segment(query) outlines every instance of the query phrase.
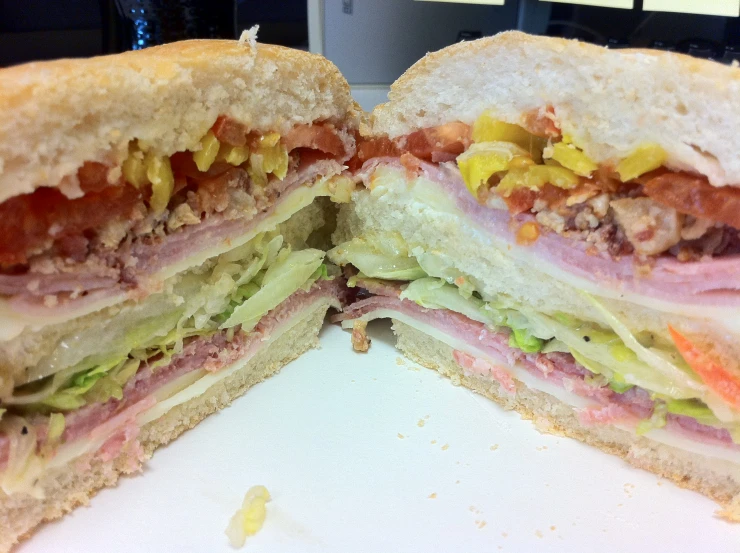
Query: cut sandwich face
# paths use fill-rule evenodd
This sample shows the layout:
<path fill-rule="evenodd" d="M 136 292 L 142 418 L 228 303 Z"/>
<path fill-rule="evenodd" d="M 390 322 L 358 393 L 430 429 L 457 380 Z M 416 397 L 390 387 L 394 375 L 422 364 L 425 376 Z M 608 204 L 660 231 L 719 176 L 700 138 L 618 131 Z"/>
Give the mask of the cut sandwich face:
<path fill-rule="evenodd" d="M 0 178 L 0 230 L 6 238 L 0 245 L 0 481 L 0 551 L 5 551 L 42 521 L 60 516 L 123 474 L 137 471 L 152 452 L 316 344 L 317 334 L 327 309 L 341 307 L 346 292 L 337 268 L 324 263 L 334 211 L 331 202 L 348 202 L 355 183 L 343 174 L 345 162 L 354 154 L 357 117 L 348 87 L 336 68 L 319 56 L 237 41 L 194 41 L 99 59 L 25 66 L 4 71 L 0 112 L 10 105 L 28 115 L 22 128 L 0 128 Z M 54 119 L 53 107 L 60 102 L 66 107 L 61 122 Z M 16 147 L 26 142 L 31 152 L 24 157 Z"/>
<path fill-rule="evenodd" d="M 703 134 L 695 127 L 713 116 L 706 107 L 710 97 L 734 122 L 740 107 L 727 90 L 739 87 L 738 69 L 642 52 L 614 52 L 574 42 L 506 33 L 466 45 L 457 45 L 431 55 L 412 67 L 391 89 L 390 102 L 375 109 L 372 130 L 360 142 L 352 165 L 363 188 L 354 193 L 354 204 L 342 212 L 329 259 L 342 266 L 362 298 L 337 317 L 347 327 L 376 318 L 393 318 L 400 349 L 416 360 L 552 428 L 621 455 L 633 462 L 728 504 L 740 494 L 740 371 L 737 334 L 740 329 L 736 203 L 738 176 L 737 157 L 726 150 L 729 128 L 722 124 Z M 655 102 L 681 104 L 681 117 L 669 115 Z M 679 91 L 671 87 L 677 74 L 685 86 Z M 727 85 L 704 88 L 699 82 Z M 656 90 L 645 97 L 643 86 Z"/>

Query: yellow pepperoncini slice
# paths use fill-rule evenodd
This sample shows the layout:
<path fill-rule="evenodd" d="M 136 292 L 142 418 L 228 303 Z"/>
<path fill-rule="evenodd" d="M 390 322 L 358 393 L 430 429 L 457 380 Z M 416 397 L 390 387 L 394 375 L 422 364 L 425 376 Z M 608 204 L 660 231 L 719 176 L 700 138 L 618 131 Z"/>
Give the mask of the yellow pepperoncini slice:
<path fill-rule="evenodd" d="M 491 176 L 498 172 L 506 171 L 515 157 L 528 157 L 528 153 L 520 147 L 510 142 L 484 142 L 471 145 L 464 153 L 457 157 L 457 163 L 466 186 L 472 195 L 477 197 L 478 190 L 482 184 L 486 183 Z"/>
<path fill-rule="evenodd" d="M 564 167 L 571 170 L 576 174 L 582 176 L 587 177 L 598 168 L 598 165 L 593 161 L 582 151 L 572 144 L 564 142 L 554 143 L 551 158 L 559 163 Z"/>
<path fill-rule="evenodd" d="M 222 144 L 218 154 L 217 159 L 235 166 L 239 166 L 246 162 L 249 159 L 250 151 L 247 146 L 231 146 L 227 144 Z"/>
<path fill-rule="evenodd" d="M 532 158 L 537 162 L 541 161 L 542 151 L 546 144 L 547 140 L 532 134 L 522 127 L 518 125 L 497 120 L 490 110 L 480 115 L 474 123 L 472 133 L 472 139 L 474 143 L 487 142 L 510 142 L 516 144 L 529 152 Z"/>
<path fill-rule="evenodd" d="M 215 160 L 219 152 L 220 144 L 218 140 L 215 136 L 212 131 L 210 131 L 200 140 L 200 149 L 193 153 L 193 159 L 199 171 L 205 172 L 209 169 Z"/>
<path fill-rule="evenodd" d="M 631 154 L 620 162 L 617 166 L 617 171 L 622 181 L 625 182 L 636 178 L 645 173 L 656 169 L 662 166 L 665 162 L 667 158 L 667 154 L 659 144 L 649 143 L 640 146 Z"/>
<path fill-rule="evenodd" d="M 145 155 L 145 162 L 147 170 L 147 176 L 152 185 L 152 194 L 150 204 L 156 214 L 162 213 L 166 208 L 168 204 L 174 188 L 174 178 L 171 167 L 169 158 L 165 156 L 157 156 L 150 152 Z"/>
<path fill-rule="evenodd" d="M 129 146 L 129 154 L 122 164 L 122 171 L 125 180 L 136 188 L 139 189 L 150 183 L 147 177 L 147 169 L 144 160 L 144 155 L 137 142 L 133 141 Z"/>

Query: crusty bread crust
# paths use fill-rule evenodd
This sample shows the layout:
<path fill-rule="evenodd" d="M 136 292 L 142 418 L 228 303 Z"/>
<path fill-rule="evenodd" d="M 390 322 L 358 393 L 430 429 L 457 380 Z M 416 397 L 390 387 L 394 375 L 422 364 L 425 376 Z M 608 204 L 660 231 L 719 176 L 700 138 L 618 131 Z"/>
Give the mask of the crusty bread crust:
<path fill-rule="evenodd" d="M 86 59 L 31 63 L 0 70 L 0 201 L 42 186 L 60 187 L 71 196 L 76 192 L 75 172 L 87 160 L 117 165 L 125 158 L 129 141 L 136 138 L 148 144 L 157 153 L 166 155 L 195 147 L 219 115 L 226 115 L 256 130 L 285 132 L 290 126 L 326 120 L 356 129 L 359 108 L 351 97 L 348 83 L 333 64 L 321 56 L 283 47 L 230 40 L 191 40 L 120 54 Z"/>
<path fill-rule="evenodd" d="M 504 32 L 495 36 L 453 45 L 428 55 L 414 65 L 392 85 L 388 103 L 376 107 L 368 133 L 395 137 L 423 128 L 458 120 L 471 124 L 485 109 L 492 109 L 498 119 L 513 123 L 523 124 L 523 115 L 552 106 L 561 129 L 594 160 L 602 162 L 625 157 L 645 142 L 659 143 L 669 153 L 668 165 L 678 169 L 691 169 L 706 175 L 714 185 L 740 185 L 740 160 L 736 130 L 740 125 L 740 69 L 683 55 L 649 50 L 613 50 L 572 40 L 532 36 L 518 32 Z"/>
<path fill-rule="evenodd" d="M 581 424 L 571 407 L 546 393 L 530 389 L 516 380 L 516 394 L 512 396 L 502 389 L 498 382 L 478 376 L 467 376 L 453 358 L 453 348 L 401 322 L 393 320 L 393 329 L 398 338 L 397 346 L 404 355 L 425 367 L 436 370 L 453 381 L 457 386 L 461 384 L 494 401 L 506 409 L 514 409 L 525 419 L 532 420 L 539 431 L 570 437 L 597 447 L 605 452 L 619 456 L 631 464 L 669 479 L 682 487 L 694 490 L 718 502 L 724 508 L 717 514 L 729 520 L 740 520 L 740 466 L 728 461 L 708 458 L 651 440 L 608 425 L 588 426 Z"/>
<path fill-rule="evenodd" d="M 224 408 L 254 385 L 264 380 L 309 349 L 318 347 L 318 334 L 332 300 L 327 299 L 316 304 L 302 321 L 255 355 L 242 369 L 207 390 L 204 394 L 174 408 L 160 418 L 144 426 L 139 437 L 145 460 L 149 459 L 157 448 L 170 442 L 211 414 Z M 112 461 L 104 462 L 98 457 L 89 458 L 89 465 L 83 471 L 78 467 L 85 466 L 77 459 L 68 465 L 46 475 L 42 484 L 46 492 L 46 499 L 36 499 L 24 494 L 7 497 L 0 491 L 0 553 L 6 553 L 21 539 L 27 538 L 43 522 L 59 518 L 76 507 L 88 504 L 90 499 L 102 488 L 115 486 L 121 475 L 136 472 L 141 460 L 132 450 L 124 449 L 120 455 Z"/>

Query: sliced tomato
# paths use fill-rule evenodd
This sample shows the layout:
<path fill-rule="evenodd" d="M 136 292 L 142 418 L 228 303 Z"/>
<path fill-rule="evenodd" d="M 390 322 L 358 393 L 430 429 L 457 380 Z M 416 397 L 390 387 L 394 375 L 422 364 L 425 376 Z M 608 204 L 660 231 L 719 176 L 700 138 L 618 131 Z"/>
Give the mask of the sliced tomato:
<path fill-rule="evenodd" d="M 421 129 L 404 136 L 391 140 L 386 136 L 359 140 L 355 157 L 348 164 L 352 170 L 357 170 L 366 161 L 372 158 L 390 156 L 396 157 L 404 153 L 408 153 L 421 160 L 437 162 L 454 160 L 456 156 L 464 152 L 471 143 L 471 127 L 461 121 L 457 121 L 438 126 Z"/>
<path fill-rule="evenodd" d="M 318 150 L 336 156 L 340 156 L 345 154 L 345 147 L 336 130 L 332 125 L 297 125 L 286 134 L 284 138 L 284 142 L 287 150 L 290 151 L 297 148 L 306 148 Z"/>
<path fill-rule="evenodd" d="M 402 150 L 407 151 L 420 159 L 431 161 L 433 154 L 442 152 L 456 156 L 464 152 L 471 142 L 471 130 L 470 126 L 458 121 L 454 121 L 440 126 L 422 129 L 394 141 Z"/>
<path fill-rule="evenodd" d="M 740 230 L 740 189 L 733 187 L 713 187 L 704 176 L 694 175 L 686 173 L 667 172 L 653 178 L 644 184 L 644 193 L 659 203 L 672 207 L 681 213 L 689 214 L 698 218 L 703 218 L 724 223 Z"/>
<path fill-rule="evenodd" d="M 368 139 L 359 139 L 357 143 L 357 150 L 355 156 L 347 163 L 352 171 L 357 170 L 362 167 L 365 161 L 378 157 L 393 156 L 399 156 L 402 152 L 387 136 Z"/>
<path fill-rule="evenodd" d="M 667 327 L 678 350 L 689 365 L 699 376 L 705 384 L 721 398 L 736 409 L 740 409 L 740 378 L 726 369 L 716 358 L 712 352 L 703 350 L 670 325 Z"/>
<path fill-rule="evenodd" d="M 32 193 L 11 198 L 0 204 L 0 236 L 9 238 L 0 241 L 0 267 L 26 263 L 30 254 L 39 253 L 54 241 L 82 235 L 86 231 L 96 229 L 108 221 L 130 216 L 137 203 L 141 201 L 141 193 L 130 185 L 124 186 L 108 186 L 97 192 L 90 192 L 80 198 L 70 199 L 64 196 L 58 189 L 42 187 Z M 49 234 L 53 228 L 53 237 Z"/>
<path fill-rule="evenodd" d="M 244 146 L 247 141 L 247 136 L 250 130 L 245 126 L 225 116 L 219 116 L 211 129 L 213 133 L 220 142 L 233 146 Z"/>
<path fill-rule="evenodd" d="M 537 192 L 526 188 L 517 188 L 507 197 L 502 198 L 507 205 L 509 212 L 513 215 L 515 215 L 526 212 L 532 209 L 537 198 Z"/>
<path fill-rule="evenodd" d="M 555 113 L 553 105 L 546 108 L 547 115 L 542 114 L 540 110 L 536 109 L 525 114 L 523 122 L 523 127 L 533 135 L 545 138 L 561 138 L 561 131 L 555 122 Z"/>

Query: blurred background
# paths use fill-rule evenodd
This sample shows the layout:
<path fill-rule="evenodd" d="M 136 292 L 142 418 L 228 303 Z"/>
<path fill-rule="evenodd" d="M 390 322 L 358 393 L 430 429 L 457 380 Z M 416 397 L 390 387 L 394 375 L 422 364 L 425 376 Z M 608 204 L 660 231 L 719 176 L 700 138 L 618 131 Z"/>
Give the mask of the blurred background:
<path fill-rule="evenodd" d="M 466 0 L 462 1 L 386 0 L 87 0 L 52 1 L 44 0 L 0 0 L 0 67 L 34 60 L 88 56 L 138 48 L 195 36 L 231 38 L 258 23 L 260 41 L 320 52 L 336 63 L 352 85 L 358 101 L 367 109 L 384 100 L 390 83 L 424 54 L 461 40 L 468 40 L 510 29 L 518 29 L 532 33 L 575 38 L 614 48 L 636 46 L 678 51 L 728 64 L 740 60 L 740 0 L 562 0 L 555 2 L 540 0 Z"/>

